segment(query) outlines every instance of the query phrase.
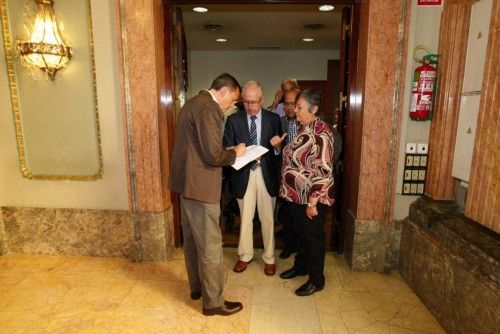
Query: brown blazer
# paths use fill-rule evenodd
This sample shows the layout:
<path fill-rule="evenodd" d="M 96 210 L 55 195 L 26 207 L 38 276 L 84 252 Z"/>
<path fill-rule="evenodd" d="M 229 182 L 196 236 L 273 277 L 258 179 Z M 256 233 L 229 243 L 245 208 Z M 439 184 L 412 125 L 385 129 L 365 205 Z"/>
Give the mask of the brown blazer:
<path fill-rule="evenodd" d="M 203 91 L 186 102 L 178 117 L 175 145 L 171 160 L 169 186 L 171 190 L 180 194 L 187 198 L 209 203 L 216 203 L 221 200 L 222 166 L 233 164 L 236 158 L 235 150 L 227 150 L 222 147 L 223 114 L 217 102 L 215 102 L 208 91 Z"/>

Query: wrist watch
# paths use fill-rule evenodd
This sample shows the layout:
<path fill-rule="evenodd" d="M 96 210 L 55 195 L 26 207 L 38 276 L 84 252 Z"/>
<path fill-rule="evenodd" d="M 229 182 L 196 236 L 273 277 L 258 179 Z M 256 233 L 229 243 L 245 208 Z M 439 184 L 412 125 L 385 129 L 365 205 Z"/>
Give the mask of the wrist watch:
<path fill-rule="evenodd" d="M 310 203 L 307 203 L 307 207 L 312 208 L 317 206 Z"/>

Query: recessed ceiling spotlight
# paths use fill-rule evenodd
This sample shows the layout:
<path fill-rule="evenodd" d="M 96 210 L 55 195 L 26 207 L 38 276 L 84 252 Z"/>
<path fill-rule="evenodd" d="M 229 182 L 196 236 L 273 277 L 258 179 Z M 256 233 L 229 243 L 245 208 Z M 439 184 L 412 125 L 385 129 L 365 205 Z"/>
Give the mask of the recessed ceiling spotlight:
<path fill-rule="evenodd" d="M 223 43 L 227 42 L 227 39 L 223 38 L 219 38 L 215 40 L 217 41 L 215 42 Z"/>
<path fill-rule="evenodd" d="M 208 23 L 208 24 L 203 25 L 203 27 L 206 31 L 207 30 L 215 32 L 220 30 L 223 29 L 223 26 L 219 24 L 212 23 Z"/>
<path fill-rule="evenodd" d="M 305 30 L 306 29 L 315 30 L 320 30 L 325 28 L 325 25 L 317 23 L 312 23 L 314 24 L 308 24 L 304 25 Z"/>
<path fill-rule="evenodd" d="M 334 10 L 334 6 L 333 5 L 329 5 L 325 4 L 326 5 L 322 5 L 318 7 L 319 10 L 325 12 Z"/>
<path fill-rule="evenodd" d="M 302 41 L 307 42 L 312 42 L 315 40 L 312 38 L 303 38 Z"/>
<path fill-rule="evenodd" d="M 208 9 L 204 7 L 195 7 L 194 6 L 193 11 L 200 13 L 204 13 L 208 11 Z"/>

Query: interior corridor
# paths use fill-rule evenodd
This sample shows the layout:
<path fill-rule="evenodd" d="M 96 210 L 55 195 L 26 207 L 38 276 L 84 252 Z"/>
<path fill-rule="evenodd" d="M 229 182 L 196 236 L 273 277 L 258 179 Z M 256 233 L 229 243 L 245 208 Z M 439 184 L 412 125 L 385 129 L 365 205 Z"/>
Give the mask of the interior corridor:
<path fill-rule="evenodd" d="M 225 297 L 232 301 L 241 301 L 244 306 L 243 311 L 231 317 L 206 317 L 201 314 L 201 301 L 190 300 L 182 250 L 175 249 L 170 261 L 134 263 L 120 258 L 72 257 L 65 256 L 10 254 L 0 258 L 0 327 L 2 333 L 257 333 L 445 333 L 432 315 L 396 271 L 386 274 L 366 272 L 352 272 L 346 265 L 343 258 L 327 252 L 325 269 L 326 285 L 324 290 L 309 297 L 298 297 L 292 292 L 307 279 L 303 277 L 282 281 L 278 276 L 268 277 L 264 275 L 259 252 L 244 273 L 236 274 L 230 269 L 236 260 L 235 248 L 224 248 L 224 255 L 226 280 Z M 289 267 L 293 261 L 289 259 L 277 262 L 278 273 Z"/>

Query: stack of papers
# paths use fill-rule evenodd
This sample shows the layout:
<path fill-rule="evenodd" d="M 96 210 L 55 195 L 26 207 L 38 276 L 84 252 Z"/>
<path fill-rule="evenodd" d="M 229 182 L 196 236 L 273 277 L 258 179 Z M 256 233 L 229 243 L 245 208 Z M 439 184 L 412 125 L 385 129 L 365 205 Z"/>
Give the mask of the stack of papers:
<path fill-rule="evenodd" d="M 232 167 L 237 170 L 241 169 L 243 167 L 249 163 L 255 160 L 267 152 L 268 152 L 268 149 L 262 146 L 258 145 L 251 145 L 247 147 L 246 146 L 246 151 L 244 155 L 237 157 Z"/>

